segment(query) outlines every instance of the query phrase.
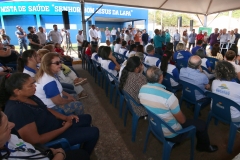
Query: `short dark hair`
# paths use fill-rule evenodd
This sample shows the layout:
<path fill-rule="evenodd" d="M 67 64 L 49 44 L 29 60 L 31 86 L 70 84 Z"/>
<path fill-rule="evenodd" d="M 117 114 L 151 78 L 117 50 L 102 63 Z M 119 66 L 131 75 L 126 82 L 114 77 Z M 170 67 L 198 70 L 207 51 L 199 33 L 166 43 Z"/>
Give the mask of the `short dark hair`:
<path fill-rule="evenodd" d="M 28 31 L 34 28 L 31 26 L 29 26 L 28 29 Z"/>
<path fill-rule="evenodd" d="M 127 43 L 124 39 L 122 42 L 122 46 L 126 46 L 127 44 Z"/>
<path fill-rule="evenodd" d="M 202 45 L 203 41 L 201 40 L 197 40 L 197 45 Z"/>
<path fill-rule="evenodd" d="M 54 24 L 53 27 L 54 27 L 58 25 Z"/>
<path fill-rule="evenodd" d="M 231 61 L 236 57 L 236 53 L 234 51 L 230 50 L 228 50 L 225 55 L 226 59 L 230 61 Z"/>
<path fill-rule="evenodd" d="M 205 53 L 204 49 L 200 49 L 202 48 L 198 49 L 196 52 L 196 56 L 197 55 L 201 58 L 205 58 Z"/>
<path fill-rule="evenodd" d="M 121 41 L 121 39 L 119 38 L 118 39 L 117 37 L 116 42 L 118 45 Z"/>

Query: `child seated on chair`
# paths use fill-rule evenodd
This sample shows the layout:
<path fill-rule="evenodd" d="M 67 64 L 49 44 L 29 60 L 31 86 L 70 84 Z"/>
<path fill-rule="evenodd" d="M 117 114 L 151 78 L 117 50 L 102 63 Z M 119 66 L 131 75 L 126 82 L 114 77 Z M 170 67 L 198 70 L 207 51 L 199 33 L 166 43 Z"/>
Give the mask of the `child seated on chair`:
<path fill-rule="evenodd" d="M 56 43 L 55 46 L 55 52 L 57 52 L 64 61 L 68 61 L 72 62 L 73 60 L 71 57 L 67 55 L 68 56 L 64 55 L 64 51 L 60 44 L 58 43 Z"/>

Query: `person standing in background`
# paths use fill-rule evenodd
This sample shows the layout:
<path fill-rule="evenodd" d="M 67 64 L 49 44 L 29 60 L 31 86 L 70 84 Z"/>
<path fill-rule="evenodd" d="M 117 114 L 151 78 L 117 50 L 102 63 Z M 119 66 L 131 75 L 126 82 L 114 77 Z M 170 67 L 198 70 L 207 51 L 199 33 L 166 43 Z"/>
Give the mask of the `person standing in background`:
<path fill-rule="evenodd" d="M 17 30 L 16 32 L 15 30 L 15 35 L 16 35 L 18 39 L 18 43 L 20 47 L 20 53 L 19 51 L 20 55 L 23 53 L 23 47 L 26 51 L 27 49 L 27 41 L 26 37 L 27 35 L 25 31 L 18 25 L 16 26 Z"/>
<path fill-rule="evenodd" d="M 167 46 L 169 44 L 171 40 L 171 36 L 168 29 L 166 29 L 165 34 L 165 42 Z"/>
<path fill-rule="evenodd" d="M 111 32 L 107 29 L 109 28 L 107 26 L 105 32 L 106 41 L 109 40 L 110 41 Z"/>
<path fill-rule="evenodd" d="M 213 45 L 217 43 L 219 44 L 218 40 L 217 39 L 217 38 L 219 35 L 218 31 L 220 30 L 217 28 L 215 28 L 214 33 L 211 34 L 208 39 L 208 42 L 210 46 L 210 49 L 212 49 Z"/>
<path fill-rule="evenodd" d="M 82 51 L 82 47 L 84 46 L 82 46 L 84 38 L 82 32 L 84 30 L 79 30 L 77 36 L 76 34 L 76 38 L 78 43 L 78 57 L 81 58 L 81 56 L 80 56 Z"/>
<path fill-rule="evenodd" d="M 188 38 L 187 33 L 188 32 L 184 31 L 183 30 L 182 41 L 185 46 L 187 46 Z"/>
<path fill-rule="evenodd" d="M 203 47 L 206 52 L 207 43 L 208 45 L 208 41 L 209 35 L 208 37 L 207 32 L 204 32 L 204 35 L 202 47 Z"/>
<path fill-rule="evenodd" d="M 176 30 L 176 32 L 173 37 L 174 45 L 174 52 L 176 52 L 176 47 L 180 40 L 180 33 L 179 35 L 178 30 Z"/>
<path fill-rule="evenodd" d="M 46 42 L 46 34 L 45 34 L 43 29 L 40 25 L 39 30 L 40 31 L 35 34 L 38 36 L 38 37 L 41 45 L 44 46 Z"/>
<path fill-rule="evenodd" d="M 122 38 L 120 36 L 121 32 L 120 28 L 118 28 L 116 34 L 116 38 Z"/>
<path fill-rule="evenodd" d="M 101 43 L 101 32 L 97 26 L 96 29 L 98 36 L 98 47 Z"/>
<path fill-rule="evenodd" d="M 234 28 L 235 39 L 234 43 L 237 47 L 238 44 L 238 41 L 240 37 L 240 33 L 239 35 L 237 27 L 235 30 Z"/>
<path fill-rule="evenodd" d="M 163 32 L 161 36 L 161 32 L 159 29 L 155 29 L 155 35 L 153 40 L 155 49 L 155 53 L 157 54 L 158 58 L 162 57 L 163 53 L 162 48 L 163 44 L 165 41 L 165 32 L 164 34 Z"/>
<path fill-rule="evenodd" d="M 3 35 L 5 35 L 7 40 L 9 43 L 10 45 L 11 38 L 6 34 L 5 29 L 0 29 L 0 40 L 1 40 Z"/>
<path fill-rule="evenodd" d="M 89 30 L 89 34 L 91 45 L 95 44 L 96 46 L 98 43 L 98 34 L 95 28 L 95 25 L 91 25 L 91 29 Z"/>
<path fill-rule="evenodd" d="M 50 31 L 48 35 L 48 40 L 54 42 L 52 43 L 57 43 L 61 44 L 62 40 L 62 36 L 60 32 L 59 33 L 58 28 L 56 24 L 53 25 L 53 30 Z"/>
<path fill-rule="evenodd" d="M 32 50 L 38 51 L 42 46 L 40 43 L 38 36 L 34 33 L 33 27 L 29 26 L 31 27 L 28 27 L 29 34 L 27 34 L 27 37 L 29 41 L 29 45 Z"/>
<path fill-rule="evenodd" d="M 114 42 L 116 39 L 116 32 L 117 32 L 114 26 L 111 31 L 111 35 Z"/>
<path fill-rule="evenodd" d="M 200 29 L 199 34 L 197 34 L 196 40 L 203 40 L 204 39 L 204 35 L 203 35 L 201 30 Z"/>
<path fill-rule="evenodd" d="M 191 46 L 195 47 L 195 42 L 197 35 L 195 32 L 195 29 L 192 29 L 192 33 L 190 34 L 188 38 L 189 38 L 189 45 L 188 49 L 190 50 Z"/>
<path fill-rule="evenodd" d="M 147 31 L 146 33 L 146 29 L 145 29 L 141 32 L 143 32 L 142 37 L 143 46 L 146 46 L 148 43 L 148 39 L 149 37 Z"/>

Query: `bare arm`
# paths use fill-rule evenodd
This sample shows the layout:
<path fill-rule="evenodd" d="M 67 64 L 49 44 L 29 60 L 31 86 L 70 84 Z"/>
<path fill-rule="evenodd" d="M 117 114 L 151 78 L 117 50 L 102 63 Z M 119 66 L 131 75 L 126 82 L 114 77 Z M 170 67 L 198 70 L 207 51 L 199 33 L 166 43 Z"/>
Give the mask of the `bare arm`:
<path fill-rule="evenodd" d="M 58 95 L 50 99 L 52 100 L 54 104 L 58 105 L 62 105 L 72 102 L 72 100 L 68 99 L 62 98 L 60 94 L 58 94 Z"/>
<path fill-rule="evenodd" d="M 183 114 L 181 110 L 176 114 L 173 114 L 173 115 L 177 121 L 181 124 L 185 123 L 186 119 L 185 115 Z"/>
<path fill-rule="evenodd" d="M 38 143 L 43 144 L 48 142 L 52 140 L 61 134 L 69 128 L 72 124 L 71 122 L 67 122 L 60 128 L 40 135 L 38 132 L 37 127 L 35 122 L 33 122 L 26 125 L 17 131 L 23 140 L 31 144 L 36 144 Z"/>
<path fill-rule="evenodd" d="M 67 118 L 68 117 L 50 108 L 48 108 L 48 112 L 49 111 L 58 119 L 62 119 L 60 120 L 66 121 Z"/>

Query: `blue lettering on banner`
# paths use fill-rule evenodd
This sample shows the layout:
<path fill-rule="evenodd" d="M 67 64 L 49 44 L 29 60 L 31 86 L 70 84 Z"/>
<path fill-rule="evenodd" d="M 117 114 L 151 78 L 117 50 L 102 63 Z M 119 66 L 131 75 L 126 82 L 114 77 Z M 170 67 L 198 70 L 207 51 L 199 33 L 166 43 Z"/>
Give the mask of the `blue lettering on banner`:
<path fill-rule="evenodd" d="M 27 14 L 32 14 L 53 15 L 60 15 L 62 11 L 68 11 L 70 15 L 75 15 L 81 13 L 81 8 L 79 3 L 73 2 L 68 2 L 70 3 L 64 2 L 30 2 L 32 3 L 26 2 L 12 1 L 10 1 L 5 2 L 1 2 L 0 9 L 0 15 L 6 15 Z M 96 16 L 99 15 L 104 15 L 112 17 L 117 17 L 119 18 L 124 17 L 139 18 L 139 17 L 143 18 L 147 18 L 148 17 L 147 13 L 149 12 L 145 9 L 136 9 L 125 7 L 109 6 L 105 5 L 97 11 Z M 96 9 L 101 5 L 95 4 L 85 4 L 85 6 L 84 11 L 86 16 L 89 16 L 96 11 Z"/>

